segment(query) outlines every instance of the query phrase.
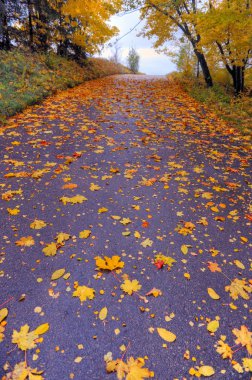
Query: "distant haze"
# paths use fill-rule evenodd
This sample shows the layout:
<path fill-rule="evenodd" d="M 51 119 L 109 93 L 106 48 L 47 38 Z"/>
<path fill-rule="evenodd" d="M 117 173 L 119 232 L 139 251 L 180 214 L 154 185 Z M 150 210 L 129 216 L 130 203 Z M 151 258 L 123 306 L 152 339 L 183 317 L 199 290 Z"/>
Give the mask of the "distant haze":
<path fill-rule="evenodd" d="M 139 24 L 136 29 L 120 40 L 117 44 L 119 47 L 119 57 L 121 63 L 126 64 L 128 52 L 131 47 L 137 50 L 137 51 L 140 56 L 140 72 L 152 75 L 164 75 L 176 69 L 176 66 L 172 62 L 170 57 L 164 54 L 158 53 L 152 48 L 153 41 L 147 39 L 142 37 L 137 37 L 137 34 L 140 32 L 144 25 L 144 21 Z M 130 14 L 122 16 L 113 16 L 111 20 L 111 24 L 117 27 L 120 31 L 118 36 L 110 41 L 110 43 L 114 44 L 117 38 L 121 37 L 132 29 L 139 21 L 139 12 L 135 12 Z M 107 47 L 102 51 L 101 57 L 110 58 L 115 50 L 114 48 Z"/>

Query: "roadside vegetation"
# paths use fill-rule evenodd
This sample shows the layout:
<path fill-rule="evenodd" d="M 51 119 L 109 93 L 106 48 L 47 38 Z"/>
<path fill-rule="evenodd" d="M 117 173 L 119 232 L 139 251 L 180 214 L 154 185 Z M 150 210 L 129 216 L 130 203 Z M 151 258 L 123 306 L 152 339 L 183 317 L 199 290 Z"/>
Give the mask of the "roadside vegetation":
<path fill-rule="evenodd" d="M 3 123 L 7 117 L 11 116 L 21 111 L 28 106 L 39 102 L 46 97 L 60 90 L 75 86 L 88 80 L 103 77 L 109 75 L 130 73 L 127 68 L 119 64 L 100 58 L 91 58 L 78 63 L 76 61 L 62 57 L 53 53 L 32 53 L 28 51 L 21 51 L 16 49 L 9 51 L 0 51 L 0 123 Z"/>

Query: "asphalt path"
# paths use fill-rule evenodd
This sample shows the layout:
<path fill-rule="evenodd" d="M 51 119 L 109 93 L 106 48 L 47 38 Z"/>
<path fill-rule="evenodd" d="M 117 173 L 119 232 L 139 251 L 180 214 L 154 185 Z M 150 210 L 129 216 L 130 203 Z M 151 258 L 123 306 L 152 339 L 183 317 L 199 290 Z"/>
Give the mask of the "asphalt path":
<path fill-rule="evenodd" d="M 106 360 L 113 359 L 145 358 L 144 367 L 154 372 L 154 379 L 165 380 L 204 378 L 202 366 L 210 366 L 214 371 L 212 379 L 250 379 L 251 375 L 242 360 L 251 356 L 252 338 L 248 331 L 241 344 L 234 332 L 244 326 L 251 332 L 252 209 L 251 150 L 250 142 L 164 78 L 141 76 L 117 76 L 86 83 L 76 88 L 60 93 L 14 117 L 0 130 L 1 158 L 1 192 L 0 309 L 8 308 L 8 314 L 0 326 L 0 374 L 3 379 L 22 379 L 11 374 L 16 364 L 25 361 L 30 368 L 37 368 L 46 380 L 102 380 L 117 379 L 117 373 L 106 373 Z M 31 332 L 44 323 L 49 323 L 49 330 L 35 340 L 36 347 L 22 351 L 12 340 L 13 330 L 20 331 L 21 326 L 28 324 Z M 119 256 L 125 266 L 110 271 L 97 267 L 96 258 Z M 93 298 L 82 301 L 73 295 L 81 285 L 93 289 Z M 232 348 L 232 358 L 224 358 L 216 350 L 221 339 Z M 128 280 L 139 281 L 131 296 L 120 287 Z M 50 278 L 57 269 L 65 269 L 65 273 L 55 281 Z M 161 328 L 171 332 L 170 342 L 160 336 Z M 61 242 L 58 233 L 67 234 Z M 139 375 L 128 379 L 144 379 Z"/>

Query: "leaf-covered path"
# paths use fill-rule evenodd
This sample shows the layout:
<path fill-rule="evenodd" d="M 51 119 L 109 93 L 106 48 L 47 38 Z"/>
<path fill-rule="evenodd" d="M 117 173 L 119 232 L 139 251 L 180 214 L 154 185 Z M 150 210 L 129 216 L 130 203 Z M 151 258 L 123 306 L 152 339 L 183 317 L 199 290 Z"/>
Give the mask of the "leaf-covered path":
<path fill-rule="evenodd" d="M 2 379 L 29 379 L 66 380 L 142 379 L 153 377 L 158 380 L 191 379 L 210 376 L 214 379 L 250 379 L 252 367 L 251 300 L 252 239 L 251 152 L 248 142 L 165 79 L 131 76 L 108 78 L 90 82 L 58 95 L 10 120 L 7 127 L 1 130 L 1 232 L 3 236 L 0 254 L 0 371 Z"/>

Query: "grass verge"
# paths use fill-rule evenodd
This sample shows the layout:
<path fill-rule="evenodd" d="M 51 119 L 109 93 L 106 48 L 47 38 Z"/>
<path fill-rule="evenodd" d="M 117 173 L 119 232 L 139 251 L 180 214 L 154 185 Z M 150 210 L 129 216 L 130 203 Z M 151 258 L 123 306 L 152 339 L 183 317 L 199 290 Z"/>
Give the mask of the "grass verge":
<path fill-rule="evenodd" d="M 115 74 L 122 74 L 129 73 L 129 70 L 125 67 L 100 58 L 92 58 L 88 60 L 81 66 L 72 60 L 60 57 L 53 53 L 47 54 L 30 53 L 25 51 L 14 50 L 9 52 L 0 51 L 0 123 L 4 123 L 7 117 L 11 116 L 18 112 L 20 112 L 28 106 L 39 102 L 46 97 L 60 90 L 75 86 L 89 80 Z"/>
<path fill-rule="evenodd" d="M 238 97 L 234 97 L 231 87 L 216 83 L 212 88 L 206 88 L 204 83 L 202 81 L 198 81 L 194 78 L 185 78 L 174 73 L 175 74 L 168 75 L 168 78 L 177 82 L 191 96 L 198 101 L 205 104 L 210 109 L 223 119 L 232 127 L 236 128 L 243 134 L 248 136 L 248 137 L 252 135 L 252 98 L 248 92 Z"/>

